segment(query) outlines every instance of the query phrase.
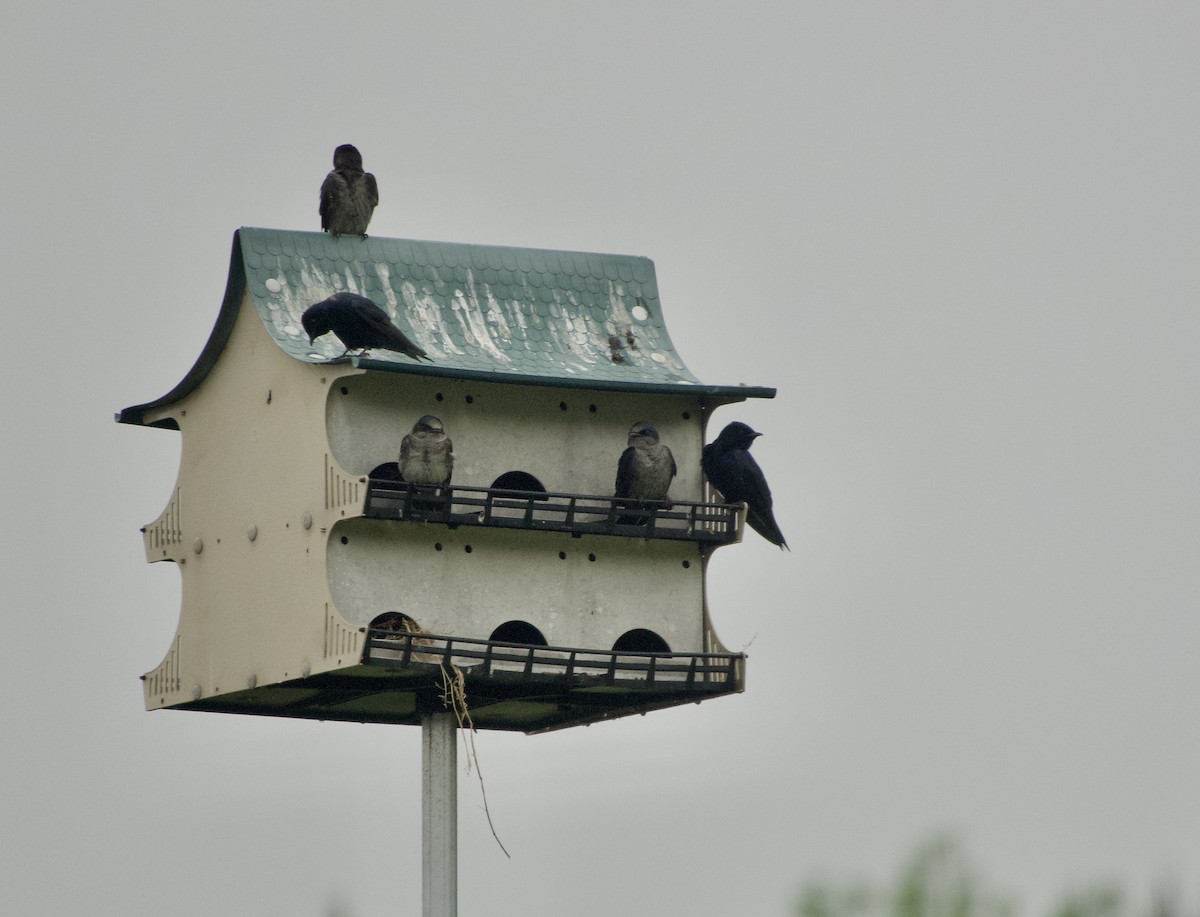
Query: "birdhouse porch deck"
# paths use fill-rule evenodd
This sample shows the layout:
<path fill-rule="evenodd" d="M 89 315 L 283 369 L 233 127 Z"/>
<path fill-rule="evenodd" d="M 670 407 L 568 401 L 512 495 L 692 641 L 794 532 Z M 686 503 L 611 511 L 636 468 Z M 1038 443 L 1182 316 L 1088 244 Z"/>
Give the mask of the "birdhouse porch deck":
<path fill-rule="evenodd" d="M 449 707 L 453 680 L 461 676 L 463 697 L 475 728 L 538 733 L 704 700 L 744 690 L 744 653 L 645 653 L 535 645 L 381 629 L 368 629 L 361 664 L 272 686 L 256 687 L 178 706 L 183 709 L 327 720 L 418 725 L 423 714 Z"/>

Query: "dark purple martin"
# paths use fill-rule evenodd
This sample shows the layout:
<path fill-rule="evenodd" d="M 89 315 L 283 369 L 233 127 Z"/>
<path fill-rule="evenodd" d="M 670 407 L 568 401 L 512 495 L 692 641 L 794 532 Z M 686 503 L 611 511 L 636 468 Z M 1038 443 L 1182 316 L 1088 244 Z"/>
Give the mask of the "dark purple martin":
<path fill-rule="evenodd" d="M 446 485 L 450 482 L 454 461 L 453 445 L 444 428 L 442 421 L 433 415 L 425 415 L 418 420 L 409 433 L 404 436 L 400 447 L 398 467 L 404 481 L 411 484 L 426 485 Z"/>
<path fill-rule="evenodd" d="M 773 516 L 773 501 L 769 486 L 758 464 L 749 452 L 754 439 L 761 435 L 746 424 L 734 421 L 725 427 L 716 440 L 703 448 L 701 464 L 706 477 L 727 503 L 746 503 L 748 524 L 764 538 L 782 549 L 788 546 Z"/>
<path fill-rule="evenodd" d="M 392 324 L 386 312 L 365 296 L 343 291 L 309 307 L 302 315 L 302 324 L 311 342 L 325 333 L 333 332 L 347 349 L 339 356 L 345 356 L 351 349 L 385 349 L 402 353 L 414 359 L 428 358 L 425 352 L 410 341 L 406 335 Z"/>
<path fill-rule="evenodd" d="M 322 230 L 335 234 L 356 234 L 366 238 L 366 230 L 379 200 L 377 183 L 373 174 L 364 172 L 361 155 L 354 145 L 344 144 L 335 149 L 333 159 L 334 169 L 328 173 L 321 187 L 319 210 Z"/>
<path fill-rule="evenodd" d="M 615 498 L 621 501 L 659 504 L 667 509 L 671 504 L 667 497 L 669 488 L 677 469 L 671 450 L 661 442 L 656 428 L 649 422 L 639 421 L 630 428 L 626 448 L 619 458 L 615 486 Z M 619 524 L 644 524 L 650 520 L 648 516 L 626 516 L 616 519 Z"/>

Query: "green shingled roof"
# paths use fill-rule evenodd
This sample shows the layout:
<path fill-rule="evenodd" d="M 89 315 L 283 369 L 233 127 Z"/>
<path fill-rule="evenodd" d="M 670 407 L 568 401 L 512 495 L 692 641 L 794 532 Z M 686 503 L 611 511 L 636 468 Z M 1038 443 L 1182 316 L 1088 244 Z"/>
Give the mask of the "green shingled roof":
<path fill-rule="evenodd" d="M 337 357 L 345 348 L 330 334 L 310 344 L 299 320 L 306 307 L 345 289 L 370 298 L 390 315 L 394 323 L 429 355 L 432 363 L 419 363 L 385 350 L 372 350 L 368 358 L 351 357 L 351 363 L 368 369 L 520 383 L 640 391 L 690 391 L 727 400 L 774 396 L 774 389 L 703 385 L 687 368 L 672 344 L 663 320 L 653 262 L 643 257 L 355 236 L 242 227 L 235 233 L 228 288 L 218 324 L 196 365 L 175 390 L 155 402 L 127 409 L 117 419 L 138 423 L 144 409 L 172 402 L 195 386 L 210 371 L 227 339 L 243 291 L 247 291 L 267 331 L 285 353 L 303 362 L 322 363 Z"/>

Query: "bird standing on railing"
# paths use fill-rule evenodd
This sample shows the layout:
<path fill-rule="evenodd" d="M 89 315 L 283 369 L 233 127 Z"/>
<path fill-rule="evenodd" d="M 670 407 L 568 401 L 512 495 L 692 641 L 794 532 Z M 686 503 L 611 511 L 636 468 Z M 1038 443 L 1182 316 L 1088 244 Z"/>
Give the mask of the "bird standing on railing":
<path fill-rule="evenodd" d="M 657 503 L 668 509 L 671 504 L 667 497 L 669 488 L 677 469 L 671 450 L 661 442 L 656 428 L 649 422 L 639 421 L 630 428 L 627 440 L 627 447 L 619 458 L 615 486 L 615 498 L 629 501 Z M 645 524 L 649 516 L 622 516 L 616 521 L 621 524 Z"/>
<path fill-rule="evenodd" d="M 666 501 L 669 488 L 677 469 L 671 450 L 661 442 L 656 428 L 648 422 L 640 421 L 632 426 L 628 434 L 627 447 L 620 456 L 615 485 L 615 497 L 646 501 Z"/>
<path fill-rule="evenodd" d="M 726 426 L 715 441 L 705 446 L 702 452 L 702 468 L 709 481 L 720 493 L 723 499 L 730 503 L 747 503 L 747 523 L 765 539 L 781 548 L 790 550 L 774 518 L 772 496 L 763 472 L 749 451 L 754 439 L 761 435 L 746 424 L 734 421 Z"/>
<path fill-rule="evenodd" d="M 454 462 L 453 443 L 445 431 L 442 421 L 433 415 L 425 415 L 418 420 L 410 432 L 403 437 L 400 448 L 398 466 L 404 481 L 410 484 L 425 485 L 448 485 L 451 479 Z"/>

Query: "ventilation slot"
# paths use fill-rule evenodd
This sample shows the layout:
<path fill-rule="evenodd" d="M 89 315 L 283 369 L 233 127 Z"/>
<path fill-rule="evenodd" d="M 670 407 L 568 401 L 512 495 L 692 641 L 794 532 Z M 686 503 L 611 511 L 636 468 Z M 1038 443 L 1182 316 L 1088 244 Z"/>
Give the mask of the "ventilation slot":
<path fill-rule="evenodd" d="M 360 649 L 360 632 L 355 628 L 350 626 L 326 603 L 326 613 L 324 647 L 324 658 L 343 657 L 352 654 L 357 659 Z"/>
<path fill-rule="evenodd" d="M 357 509 L 361 504 L 363 489 L 362 483 L 356 478 L 349 477 L 340 471 L 326 453 L 325 460 L 325 507 L 330 510 L 350 506 Z"/>
<path fill-rule="evenodd" d="M 179 661 L 179 636 L 177 635 L 173 645 L 162 664 L 145 678 L 146 689 L 148 696 L 162 696 L 166 694 L 177 692 L 180 688 Z"/>
<path fill-rule="evenodd" d="M 181 543 L 183 539 L 180 506 L 180 492 L 178 487 L 172 498 L 159 518 L 143 530 L 145 547 L 148 561 L 159 560 L 167 556 L 171 548 Z"/>

